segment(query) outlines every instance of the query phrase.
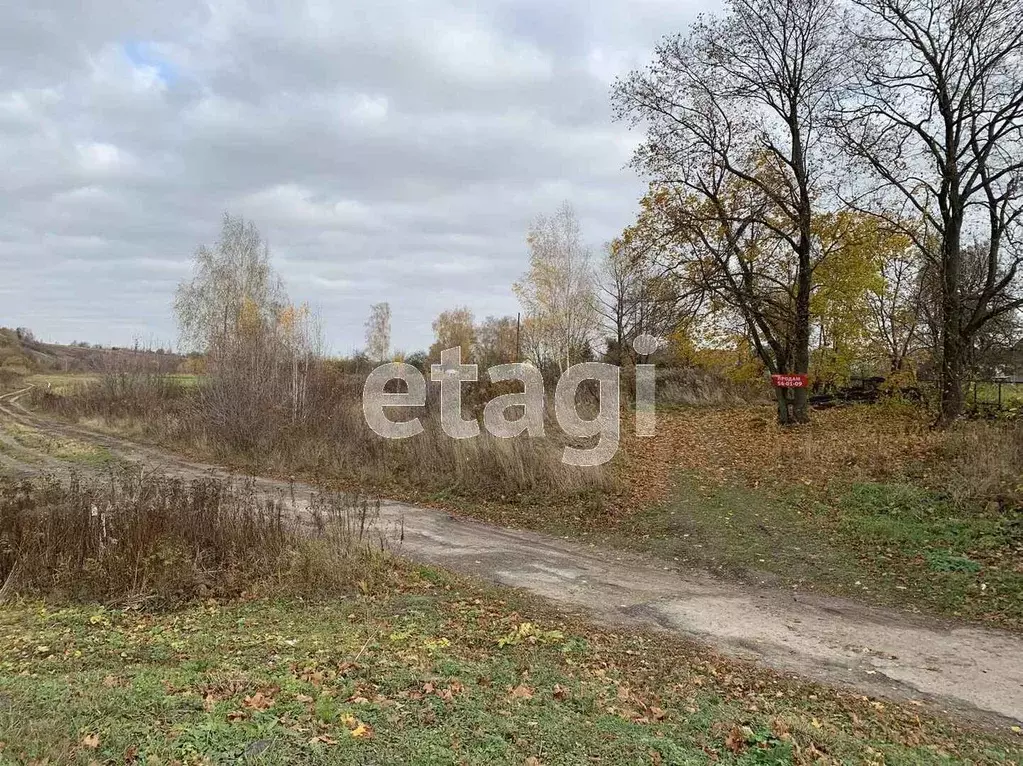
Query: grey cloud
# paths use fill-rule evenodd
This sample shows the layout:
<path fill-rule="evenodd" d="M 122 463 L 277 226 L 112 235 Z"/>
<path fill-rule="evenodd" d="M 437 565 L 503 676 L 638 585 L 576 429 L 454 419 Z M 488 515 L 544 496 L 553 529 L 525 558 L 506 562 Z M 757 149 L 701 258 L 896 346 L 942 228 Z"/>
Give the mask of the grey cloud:
<path fill-rule="evenodd" d="M 658 37 L 679 31 L 701 5 L 655 0 L 640 3 L 524 2 L 328 2 L 280 3 L 215 0 L 156 5 L 118 2 L 23 4 L 0 11 L 0 324 L 29 325 L 45 338 L 126 344 L 137 338 L 174 339 L 171 300 L 196 245 L 214 239 L 224 210 L 251 218 L 267 237 L 293 298 L 318 307 L 329 342 L 339 352 L 358 347 L 369 303 L 392 302 L 395 344 L 411 349 L 429 344 L 432 317 L 453 305 L 467 304 L 480 316 L 516 311 L 510 285 L 525 268 L 524 232 L 531 218 L 570 198 L 581 217 L 585 236 L 595 247 L 629 223 L 644 183 L 624 166 L 638 137 L 610 120 L 607 98 L 612 77 L 646 62 Z"/>

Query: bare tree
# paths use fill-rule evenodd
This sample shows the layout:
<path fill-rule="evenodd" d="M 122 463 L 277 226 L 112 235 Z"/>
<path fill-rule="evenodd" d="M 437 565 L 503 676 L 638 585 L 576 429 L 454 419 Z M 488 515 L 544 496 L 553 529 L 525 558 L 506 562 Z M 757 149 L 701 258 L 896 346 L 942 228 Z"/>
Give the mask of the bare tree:
<path fill-rule="evenodd" d="M 719 208 L 713 212 L 741 238 L 751 226 L 771 232 L 776 242 L 788 247 L 794 256 L 791 286 L 782 288 L 793 296 L 790 342 L 783 354 L 767 345 L 765 361 L 773 372 L 809 372 L 810 298 L 814 265 L 813 213 L 825 189 L 827 157 L 824 126 L 843 56 L 837 35 L 837 9 L 832 0 L 729 0 L 725 16 L 697 22 L 687 37 L 668 38 L 658 47 L 653 65 L 616 83 L 612 94 L 617 116 L 646 124 L 647 140 L 634 157 L 634 165 L 681 198 L 696 198 Z M 807 391 L 799 389 L 792 403 L 778 401 L 781 422 L 808 421 Z M 724 189 L 736 189 L 739 182 L 761 199 L 750 205 L 733 206 L 719 196 Z M 731 209 L 743 208 L 743 218 L 728 221 Z M 745 309 L 753 308 L 753 301 L 743 299 Z M 746 313 L 750 328 L 757 323 Z"/>
<path fill-rule="evenodd" d="M 627 356 L 627 343 L 633 336 L 635 328 L 637 282 L 640 269 L 639 260 L 632 258 L 620 239 L 607 245 L 605 258 L 599 275 L 595 307 L 606 328 L 613 336 L 608 342 L 608 354 L 616 364 L 622 364 Z"/>
<path fill-rule="evenodd" d="M 572 364 L 572 359 L 580 356 L 594 338 L 594 276 L 590 252 L 583 242 L 577 216 L 566 201 L 553 216 L 540 216 L 531 225 L 527 237 L 530 254 L 529 270 L 513 288 L 526 314 L 526 342 L 537 364 L 555 362 L 562 371 Z"/>
<path fill-rule="evenodd" d="M 910 355 L 919 346 L 924 314 L 922 287 L 922 276 L 918 254 L 914 249 L 907 249 L 890 253 L 880 265 L 881 282 L 878 287 L 867 292 L 867 305 L 869 309 L 869 331 L 877 343 L 882 347 L 887 358 L 890 372 L 897 373 L 903 370 Z"/>
<path fill-rule="evenodd" d="M 595 307 L 606 331 L 610 333 L 608 340 L 608 354 L 616 364 L 638 360 L 630 344 L 642 333 L 664 338 L 674 332 L 695 313 L 698 303 L 698 295 L 686 291 L 681 280 L 669 269 L 664 269 L 650 256 L 640 238 L 632 235 L 631 231 L 606 246 L 606 253 L 598 279 Z"/>
<path fill-rule="evenodd" d="M 860 13 L 851 31 L 856 37 L 854 75 L 844 95 L 837 126 L 845 147 L 871 174 L 881 195 L 874 202 L 874 211 L 894 223 L 912 214 L 918 224 L 904 228 L 937 273 L 940 289 L 939 303 L 941 402 L 939 422 L 948 423 L 960 414 L 963 403 L 962 383 L 973 338 L 988 323 L 1023 306 L 1023 297 L 1005 298 L 1016 283 L 1023 254 L 1020 241 L 1021 197 L 1023 190 L 1023 10 L 1018 0 L 853 0 Z M 981 277 L 970 290 L 964 280 L 964 241 L 986 241 Z"/>
<path fill-rule="evenodd" d="M 387 360 L 389 356 L 391 340 L 390 321 L 392 313 L 388 302 L 381 302 L 371 305 L 370 310 L 370 315 L 365 324 L 366 338 L 366 353 L 373 362 L 382 362 Z"/>

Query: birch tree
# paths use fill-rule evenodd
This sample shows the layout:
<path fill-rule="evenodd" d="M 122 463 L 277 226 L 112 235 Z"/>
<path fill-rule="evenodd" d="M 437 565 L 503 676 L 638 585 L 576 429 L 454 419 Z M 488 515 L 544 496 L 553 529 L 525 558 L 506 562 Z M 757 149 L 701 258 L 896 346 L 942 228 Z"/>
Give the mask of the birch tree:
<path fill-rule="evenodd" d="M 531 226 L 526 238 L 530 254 L 528 270 L 513 287 L 525 314 L 525 339 L 530 353 L 538 363 L 554 362 L 562 372 L 577 360 L 594 339 L 595 319 L 594 304 L 595 278 L 590 250 L 583 243 L 579 222 L 572 207 L 566 202 L 551 216 L 539 216 Z"/>
<path fill-rule="evenodd" d="M 281 280 L 273 268 L 269 248 L 252 222 L 225 214 L 219 238 L 213 246 L 202 245 L 195 251 L 192 276 L 179 285 L 174 303 L 183 347 L 204 353 L 207 376 L 200 386 L 198 400 L 208 421 L 230 443 L 243 450 L 264 448 L 277 418 L 294 423 L 306 416 L 305 403 L 311 365 L 321 349 L 320 329 L 308 307 L 291 305 Z"/>
<path fill-rule="evenodd" d="M 391 342 L 391 310 L 388 302 L 382 302 L 371 305 L 370 310 L 370 315 L 365 324 L 366 353 L 370 360 L 376 362 L 384 362 L 389 358 Z"/>

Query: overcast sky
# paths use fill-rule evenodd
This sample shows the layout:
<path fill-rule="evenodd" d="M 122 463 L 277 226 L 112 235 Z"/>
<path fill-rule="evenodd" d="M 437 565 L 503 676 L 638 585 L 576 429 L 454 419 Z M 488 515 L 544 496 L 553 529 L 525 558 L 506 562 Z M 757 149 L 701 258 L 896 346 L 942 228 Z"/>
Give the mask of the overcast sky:
<path fill-rule="evenodd" d="M 517 311 L 510 284 L 526 269 L 525 229 L 532 218 L 570 199 L 595 250 L 630 222 L 645 184 L 625 166 L 640 135 L 610 120 L 608 89 L 615 76 L 647 63 L 660 36 L 682 30 L 707 3 L 673 0 L 591 3 L 584 0 L 463 3 L 440 1 L 190 2 L 68 2 L 62 4 L 6 3 L 0 13 L 0 325 L 28 325 L 43 339 L 127 344 L 137 339 L 163 346 L 177 341 L 170 301 L 197 244 L 215 240 L 223 211 L 251 219 L 265 236 L 292 298 L 318 307 L 331 350 L 344 354 L 363 344 L 363 324 L 371 302 L 391 302 L 393 345 L 409 350 L 429 345 L 433 317 L 445 308 L 466 304 L 480 317 Z"/>

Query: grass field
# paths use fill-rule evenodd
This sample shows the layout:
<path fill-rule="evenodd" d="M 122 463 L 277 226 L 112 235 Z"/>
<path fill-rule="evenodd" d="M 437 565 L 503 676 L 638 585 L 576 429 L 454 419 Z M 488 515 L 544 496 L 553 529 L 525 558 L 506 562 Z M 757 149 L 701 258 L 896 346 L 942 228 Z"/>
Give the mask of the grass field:
<path fill-rule="evenodd" d="M 989 622 L 1015 629 L 1023 629 L 1023 426 L 1009 422 L 972 422 L 947 432 L 932 430 L 926 413 L 906 404 L 839 408 L 814 413 L 812 426 L 799 429 L 779 429 L 768 408 L 680 409 L 658 412 L 658 437 L 648 440 L 636 439 L 626 418 L 621 452 L 612 465 L 618 492 L 594 492 L 568 500 L 537 491 L 523 491 L 503 499 L 467 492 L 465 487 L 419 489 L 404 480 L 383 484 L 359 481 L 380 494 L 446 507 L 503 524 L 530 527 L 560 535 L 583 536 L 609 545 L 651 551 L 671 560 L 753 580 L 825 592 L 962 619 Z M 114 425 L 130 434 L 147 421 L 138 418 Z M 280 475 L 302 475 L 301 467 L 275 463 Z M 317 463 L 316 471 L 331 471 L 330 464 Z M 351 477 L 337 472 L 331 479 L 351 481 Z"/>
<path fill-rule="evenodd" d="M 28 376 L 24 379 L 24 385 L 32 385 L 51 390 L 55 393 L 68 393 L 73 391 L 76 387 L 90 384 L 99 381 L 101 376 L 97 374 L 88 373 L 66 374 L 51 373 L 49 374 L 36 374 Z"/>
<path fill-rule="evenodd" d="M 100 373 L 45 373 L 26 376 L 23 380 L 25 386 L 32 385 L 50 390 L 55 393 L 64 394 L 71 392 L 77 387 L 99 382 L 103 377 Z M 184 387 L 192 387 L 196 384 L 200 376 L 192 374 L 180 373 L 169 373 L 159 376 Z"/>
<path fill-rule="evenodd" d="M 431 569 L 409 572 L 404 589 L 343 600 L 263 600 L 200 604 L 156 614 L 86 605 L 58 607 L 27 601 L 0 609 L 0 761 L 40 763 L 257 763 L 576 764 L 588 762 L 649 764 L 930 763 L 1019 763 L 1023 741 L 1011 730 L 983 733 L 932 720 L 917 706 L 886 703 L 801 683 L 656 636 L 619 634 L 562 618 L 548 609 L 496 591 L 481 590 Z"/>
<path fill-rule="evenodd" d="M 591 533 L 591 537 L 607 544 L 645 549 L 686 566 L 698 566 L 756 582 L 854 597 L 860 600 L 1023 629 L 1023 530 L 1009 517 L 991 512 L 965 516 L 939 496 L 908 484 L 868 482 L 856 483 L 819 497 L 805 488 L 783 491 L 728 484 L 710 484 L 694 474 L 680 476 L 669 500 L 634 515 L 607 533 Z"/>
<path fill-rule="evenodd" d="M 967 404 L 997 405 L 1001 403 L 1001 409 L 1014 411 L 1023 409 L 1023 383 L 1005 383 L 1001 384 L 986 382 L 979 382 L 970 385 L 964 390 Z"/>

